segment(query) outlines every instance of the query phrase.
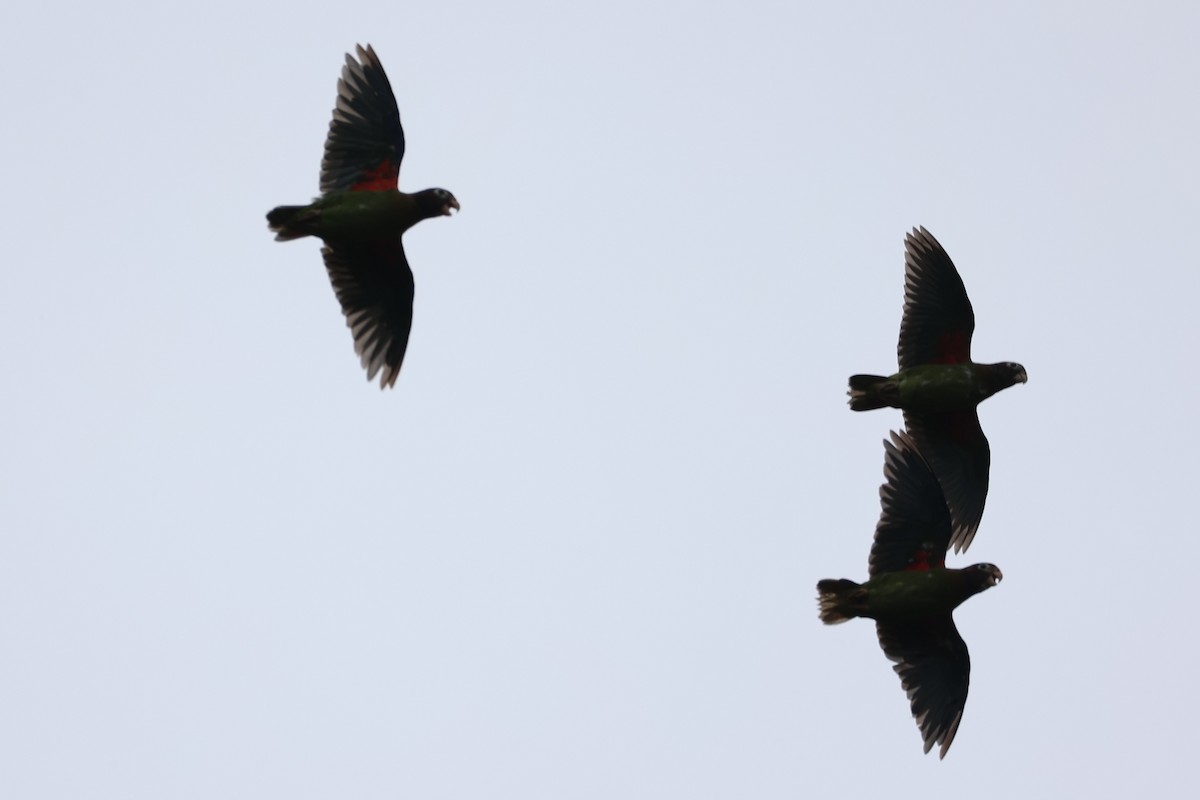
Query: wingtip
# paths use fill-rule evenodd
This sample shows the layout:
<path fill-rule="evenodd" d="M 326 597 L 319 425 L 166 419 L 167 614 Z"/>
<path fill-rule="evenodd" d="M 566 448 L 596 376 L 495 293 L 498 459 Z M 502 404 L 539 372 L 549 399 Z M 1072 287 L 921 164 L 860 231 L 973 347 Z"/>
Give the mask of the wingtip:
<path fill-rule="evenodd" d="M 916 444 L 906 430 L 890 430 L 889 435 L 890 440 L 885 438 L 884 442 L 885 448 L 893 449 L 899 452 L 915 451 L 919 453 Z"/>
<path fill-rule="evenodd" d="M 919 225 L 912 228 L 911 232 L 906 235 L 906 240 L 910 240 L 917 241 L 925 239 L 929 240 L 936 244 L 937 242 L 936 238 L 932 235 L 928 229 L 922 225 Z"/>
<path fill-rule="evenodd" d="M 951 539 L 950 545 L 956 554 L 966 552 L 970 546 L 977 533 L 979 524 L 978 521 L 973 525 L 963 524 L 956 527 Z"/>

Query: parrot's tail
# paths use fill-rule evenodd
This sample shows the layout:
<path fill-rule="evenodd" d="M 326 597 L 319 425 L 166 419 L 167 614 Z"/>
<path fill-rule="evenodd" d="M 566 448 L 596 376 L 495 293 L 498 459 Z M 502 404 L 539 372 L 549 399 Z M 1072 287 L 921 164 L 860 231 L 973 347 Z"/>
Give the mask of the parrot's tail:
<path fill-rule="evenodd" d="M 314 224 L 317 218 L 317 212 L 309 206 L 279 206 L 268 212 L 267 219 L 270 229 L 275 232 L 277 241 L 287 241 L 315 234 Z"/>
<path fill-rule="evenodd" d="M 856 582 L 846 579 L 825 579 L 817 583 L 820 620 L 826 624 L 838 624 L 866 613 L 866 591 Z"/>
<path fill-rule="evenodd" d="M 899 386 L 888 378 L 881 376 L 860 374 L 851 376 L 849 380 L 849 404 L 851 409 L 855 411 L 866 411 L 890 406 L 899 407 Z"/>

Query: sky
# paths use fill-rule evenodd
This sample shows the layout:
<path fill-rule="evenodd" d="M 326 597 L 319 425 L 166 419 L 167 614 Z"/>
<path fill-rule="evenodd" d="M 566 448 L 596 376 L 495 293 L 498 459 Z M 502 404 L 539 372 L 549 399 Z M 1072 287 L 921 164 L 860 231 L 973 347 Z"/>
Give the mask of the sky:
<path fill-rule="evenodd" d="M 12 799 L 289 798 L 671 798 L 922 797 L 967 791 L 976 798 L 1177 796 L 1191 786 L 1199 700 L 1195 682 L 1195 479 L 1200 210 L 1200 8 L 1183 2 L 815 3 L 778 2 L 214 3 L 8 4 L 0 12 L 5 287 L 0 294 L 0 643 L 0 783 Z M 903 423 L 894 409 L 853 415 L 844 404 L 847 375 L 892 371 L 902 302 L 904 233 L 924 224 L 954 258 L 975 307 L 974 358 L 1024 363 L 1030 378 L 981 407 L 992 450 L 991 493 L 977 538 L 952 564 L 997 563 L 1006 580 L 955 614 L 973 661 L 966 715 L 945 761 L 925 755 L 904 694 L 867 621 L 826 628 L 816 619 L 816 580 L 865 577 L 888 431 Z M 367 384 L 313 240 L 274 243 L 263 218 L 270 207 L 312 198 L 344 53 L 373 43 L 396 91 L 408 140 L 401 189 L 448 188 L 462 213 L 422 223 L 404 238 L 418 286 L 412 340 L 394 391 Z"/>

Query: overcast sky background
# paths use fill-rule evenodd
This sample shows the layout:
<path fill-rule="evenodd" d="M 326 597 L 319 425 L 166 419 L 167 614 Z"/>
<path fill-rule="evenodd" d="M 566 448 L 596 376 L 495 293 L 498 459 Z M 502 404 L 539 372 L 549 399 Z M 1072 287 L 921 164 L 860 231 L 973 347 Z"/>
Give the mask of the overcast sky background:
<path fill-rule="evenodd" d="M 1200 9 L 1188 3 L 758 3 L 708 2 L 9 4 L 1 11 L 4 285 L 0 300 L 3 428 L 0 465 L 0 780 L 10 798 L 798 798 L 838 791 L 844 796 L 1127 797 L 1180 792 L 1193 784 L 1197 714 L 1195 622 L 1198 276 L 1200 189 Z M 988 401 L 980 414 L 993 448 L 991 494 L 977 540 L 953 565 L 994 561 L 1007 579 L 955 615 L 973 657 L 970 701 L 949 757 L 925 756 L 905 697 L 867 621 L 827 629 L 817 621 L 814 582 L 823 577 L 865 578 L 891 410 L 852 415 L 844 403 L 848 374 L 892 371 L 902 302 L 904 233 L 925 224 L 956 261 L 976 310 L 975 358 L 1023 362 L 1031 380 Z M 409 141 L 401 188 L 447 187 L 462 201 L 461 215 L 424 222 L 405 237 L 418 291 L 410 350 L 394 392 L 367 384 L 313 240 L 276 244 L 264 225 L 268 208 L 312 198 L 343 57 L 358 41 L 375 45 L 396 90 Z"/>

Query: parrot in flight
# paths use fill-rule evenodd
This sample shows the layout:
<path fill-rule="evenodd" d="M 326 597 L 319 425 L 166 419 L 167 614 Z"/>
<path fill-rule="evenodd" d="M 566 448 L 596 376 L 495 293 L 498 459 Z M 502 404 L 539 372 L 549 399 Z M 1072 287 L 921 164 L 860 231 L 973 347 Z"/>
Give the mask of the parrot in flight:
<path fill-rule="evenodd" d="M 864 411 L 888 406 L 903 409 L 906 428 L 942 486 L 954 525 L 950 544 L 956 552 L 967 550 L 981 521 L 988 490 L 991 448 L 978 420 L 977 405 L 997 392 L 1027 380 L 1026 368 L 1014 362 L 983 364 L 972 362 L 970 350 L 974 324 L 973 310 L 962 281 L 947 252 L 923 226 L 905 237 L 905 299 L 898 344 L 899 372 L 889 376 L 859 374 L 849 377 L 849 403 L 851 410 Z"/>
<path fill-rule="evenodd" d="M 405 152 L 405 139 L 395 98 L 385 71 L 372 47 L 357 46 L 357 59 L 348 54 L 337 87 L 337 98 L 324 150 L 320 176 L 320 196 L 308 205 L 276 207 L 266 215 L 269 227 L 282 242 L 313 235 L 323 241 L 322 257 L 369 382 L 380 374 L 380 389 L 394 386 L 406 352 L 412 321 L 414 281 L 402 244 L 402 235 L 420 221 L 460 210 L 460 204 L 451 192 L 437 187 L 409 194 L 398 190 L 399 168 Z"/>
<path fill-rule="evenodd" d="M 951 517 L 941 487 L 909 434 L 893 432 L 885 443 L 884 483 L 880 489 L 881 512 L 868 561 L 869 580 L 861 584 L 847 579 L 824 579 L 817 583 L 820 620 L 831 626 L 859 616 L 875 620 L 879 644 L 900 678 L 922 736 L 926 753 L 940 744 L 939 756 L 944 758 L 959 728 L 968 694 L 970 659 L 967 647 L 956 627 L 951 612 L 967 599 L 996 585 L 1003 575 L 994 564 L 982 563 L 959 569 L 944 566 L 952 530 Z"/>

